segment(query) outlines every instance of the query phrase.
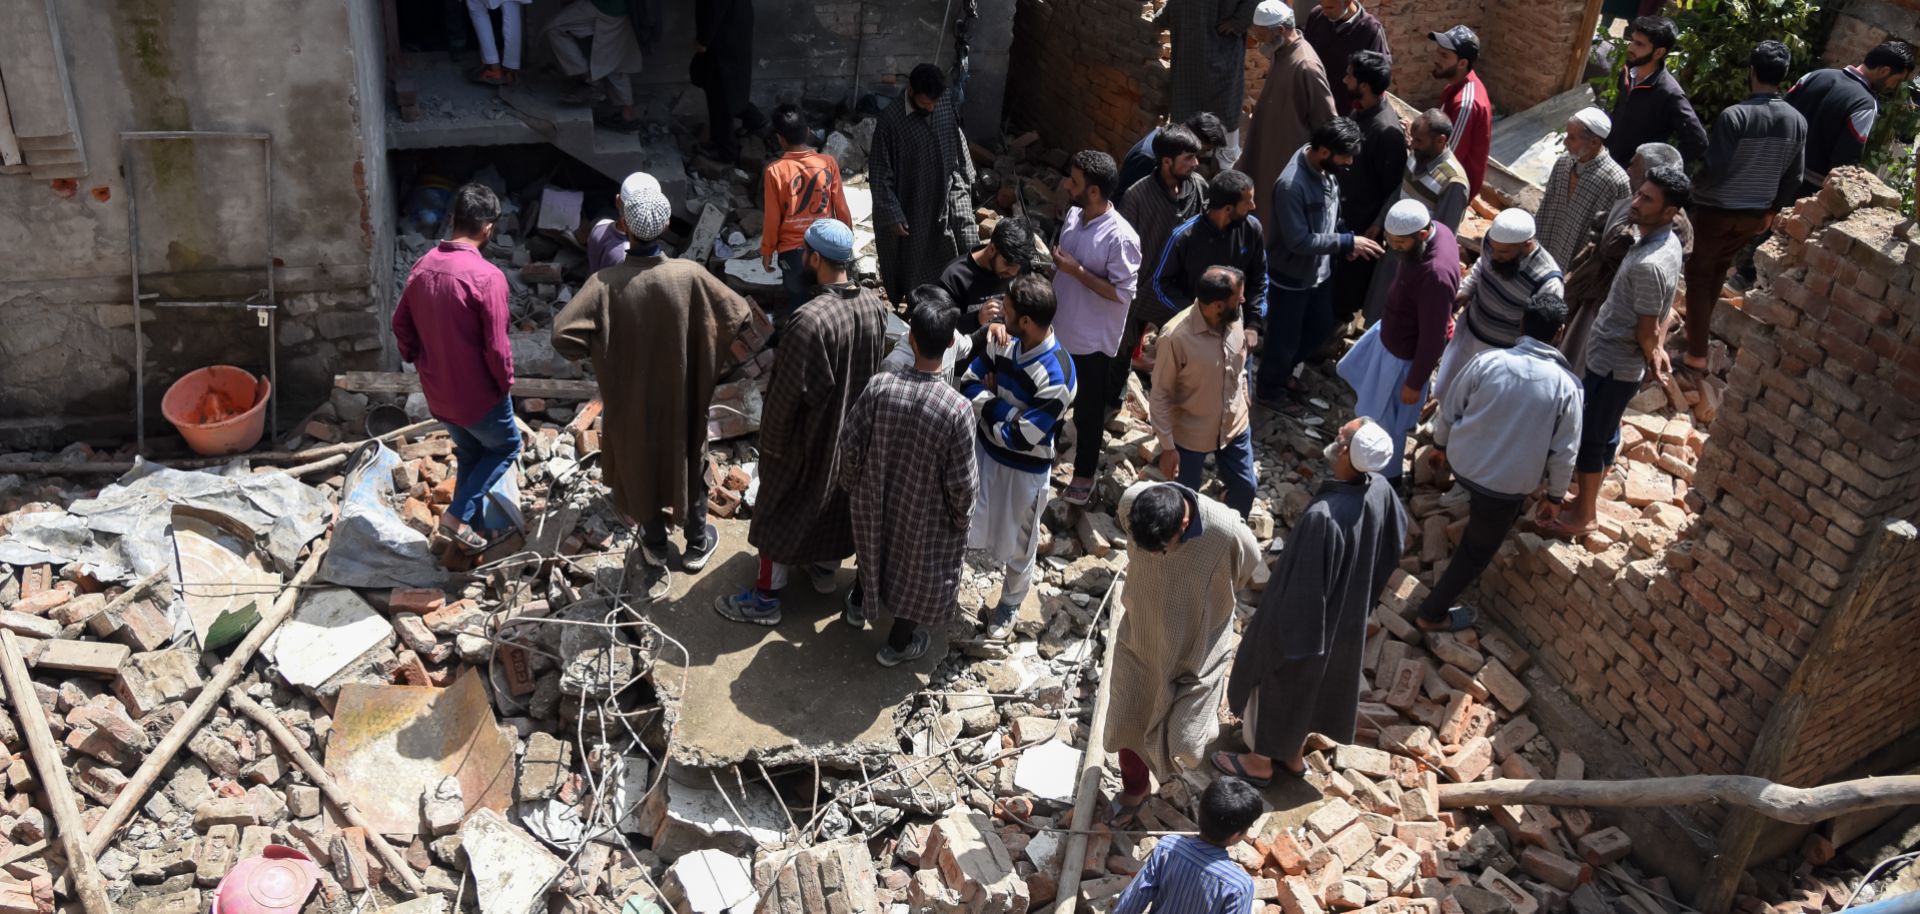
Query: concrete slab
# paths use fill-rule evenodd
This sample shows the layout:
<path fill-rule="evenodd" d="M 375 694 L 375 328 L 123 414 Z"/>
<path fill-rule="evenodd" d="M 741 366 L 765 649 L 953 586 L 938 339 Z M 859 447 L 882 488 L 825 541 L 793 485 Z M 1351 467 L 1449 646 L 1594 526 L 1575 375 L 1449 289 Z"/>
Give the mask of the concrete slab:
<path fill-rule="evenodd" d="M 714 599 L 750 586 L 757 572 L 757 557 L 746 541 L 747 522 L 717 520 L 721 543 L 709 567 L 698 576 L 675 572 L 670 600 L 652 607 L 649 616 L 688 651 L 686 661 L 671 645 L 661 652 L 654 677 L 676 730 L 670 760 L 695 767 L 717 767 L 754 759 L 777 765 L 815 759 L 852 765 L 856 758 L 897 753 L 896 718 L 948 650 L 943 633 L 937 633 L 931 651 L 919 661 L 886 670 L 873 659 L 892 620 L 886 617 L 857 632 L 839 620 L 844 598 L 854 579 L 850 562 L 840 571 L 834 595 L 814 593 L 805 575 L 797 571 L 782 594 L 784 622 L 773 628 L 730 622 L 713 611 Z"/>

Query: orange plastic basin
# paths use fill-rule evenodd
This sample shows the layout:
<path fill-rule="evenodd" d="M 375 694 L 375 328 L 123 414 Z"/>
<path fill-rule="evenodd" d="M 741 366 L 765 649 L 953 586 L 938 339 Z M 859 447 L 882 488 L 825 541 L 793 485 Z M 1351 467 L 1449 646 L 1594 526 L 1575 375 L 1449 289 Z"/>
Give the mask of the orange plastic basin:
<path fill-rule="evenodd" d="M 271 389 L 270 381 L 235 366 L 215 365 L 190 372 L 170 386 L 162 400 L 162 413 L 176 428 L 194 453 L 206 456 L 219 456 L 243 452 L 253 447 L 263 436 L 267 405 Z"/>

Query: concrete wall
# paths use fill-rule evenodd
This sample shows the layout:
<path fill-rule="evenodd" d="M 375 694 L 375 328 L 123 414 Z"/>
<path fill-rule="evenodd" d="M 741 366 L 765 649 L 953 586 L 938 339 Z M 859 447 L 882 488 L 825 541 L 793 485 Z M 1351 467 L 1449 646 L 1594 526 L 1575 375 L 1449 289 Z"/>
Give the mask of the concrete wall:
<path fill-rule="evenodd" d="M 273 255 L 286 319 L 282 325 L 281 389 L 324 392 L 332 369 L 378 361 L 380 319 L 369 308 L 370 259 L 378 222 L 368 190 L 381 156 L 360 115 L 370 84 L 355 77 L 355 35 L 347 0 L 71 0 L 58 4 L 90 172 L 71 198 L 26 177 L 0 176 L 0 246 L 9 261 L 0 282 L 0 441 L 18 442 L 49 433 L 58 416 L 108 416 L 94 427 L 127 435 L 132 375 L 128 181 L 138 182 L 144 270 L 181 272 L 231 267 L 262 255 L 265 230 L 258 170 L 250 149 L 165 143 L 143 151 L 145 166 L 122 173 L 120 133 L 133 130 L 246 130 L 272 133 L 274 146 Z M 264 335 L 244 314 L 148 310 L 150 420 L 157 421 L 158 396 L 176 375 L 216 360 L 265 370 Z M 231 275 L 203 274 L 178 279 L 166 293 L 187 297 L 218 293 L 233 286 Z"/>
<path fill-rule="evenodd" d="M 1839 6 L 1840 12 L 1834 22 L 1823 51 L 1823 61 L 1830 66 L 1844 66 L 1859 63 L 1867 52 L 1890 37 L 1920 42 L 1920 0 L 1847 0 Z"/>

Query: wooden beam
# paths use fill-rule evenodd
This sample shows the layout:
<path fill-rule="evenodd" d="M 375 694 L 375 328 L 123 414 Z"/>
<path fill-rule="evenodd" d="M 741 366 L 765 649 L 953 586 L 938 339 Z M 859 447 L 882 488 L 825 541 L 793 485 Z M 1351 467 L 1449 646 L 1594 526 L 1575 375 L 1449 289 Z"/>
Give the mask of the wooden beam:
<path fill-rule="evenodd" d="M 1602 807 L 1651 807 L 1718 803 L 1755 813 L 1768 819 L 1802 825 L 1815 824 L 1847 813 L 1889 806 L 1920 804 L 1920 776 L 1902 776 L 1851 780 L 1810 788 L 1793 788 L 1756 777 L 1727 775 L 1700 775 L 1613 781 L 1504 779 L 1439 785 L 1437 798 L 1441 808 L 1529 805 Z"/>
<path fill-rule="evenodd" d="M 38 699 L 16 636 L 12 631 L 0 630 L 0 678 L 4 679 L 6 692 L 38 775 L 60 843 L 67 857 L 67 875 L 87 914 L 112 914 L 113 908 L 107 897 L 105 882 L 86 843 L 87 835 L 73 791 L 47 721 L 45 710 Z"/>
<path fill-rule="evenodd" d="M 1584 25 L 1584 29 L 1576 33 L 1573 47 L 1569 52 L 1569 59 L 1555 94 L 1572 89 L 1581 83 L 1586 64 L 1591 55 L 1593 36 L 1597 33 L 1604 0 L 1586 0 L 1579 22 Z"/>
<path fill-rule="evenodd" d="M 421 391 L 418 375 L 401 372 L 384 372 L 358 371 L 336 375 L 334 384 L 337 388 L 366 393 L 410 394 Z M 598 382 L 591 380 L 571 380 L 536 378 L 516 378 L 511 392 L 513 396 L 565 400 L 583 400 L 599 396 Z"/>
<path fill-rule="evenodd" d="M 87 849 L 94 853 L 103 852 L 117 837 L 158 777 L 201 726 L 266 641 L 292 613 L 294 605 L 320 567 L 330 543 L 329 533 L 316 542 L 305 561 L 260 619 L 208 679 L 198 696 L 144 760 L 92 831 L 86 834 Z"/>

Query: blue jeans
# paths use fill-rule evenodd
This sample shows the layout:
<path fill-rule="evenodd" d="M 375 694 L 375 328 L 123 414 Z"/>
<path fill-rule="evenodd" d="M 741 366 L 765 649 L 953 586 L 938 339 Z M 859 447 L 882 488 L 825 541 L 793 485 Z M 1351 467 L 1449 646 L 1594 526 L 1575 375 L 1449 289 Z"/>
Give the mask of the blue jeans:
<path fill-rule="evenodd" d="M 464 523 L 471 523 L 479 513 L 483 499 L 512 465 L 520 447 L 520 437 L 514 418 L 511 397 L 507 396 L 473 425 L 462 427 L 447 423 L 448 432 L 453 441 L 456 460 L 456 485 L 448 512 Z"/>
<path fill-rule="evenodd" d="M 1250 428 L 1212 453 L 1218 473 L 1226 488 L 1225 504 L 1236 511 L 1244 518 L 1249 515 L 1256 492 L 1257 480 L 1254 463 Z M 1177 482 L 1197 491 L 1200 487 L 1207 454 L 1176 447 L 1180 462 Z"/>
<path fill-rule="evenodd" d="M 1597 473 L 1603 471 L 1614 462 L 1620 438 L 1621 422 L 1630 400 L 1639 392 L 1640 382 L 1615 380 L 1609 375 L 1601 375 L 1589 370 L 1583 376 L 1584 399 L 1580 442 L 1576 458 L 1576 471 L 1582 473 Z"/>
<path fill-rule="evenodd" d="M 1277 399 L 1282 392 L 1295 366 L 1306 357 L 1317 351 L 1333 327 L 1332 305 L 1333 291 L 1330 281 L 1306 290 L 1285 289 L 1274 280 L 1269 284 L 1269 307 L 1264 344 L 1256 384 L 1257 396 L 1264 400 Z"/>
<path fill-rule="evenodd" d="M 804 267 L 805 246 L 789 251 L 781 252 L 776 255 L 776 262 L 781 272 L 782 285 L 786 299 L 773 315 L 774 323 L 780 324 L 801 304 L 810 299 L 815 279 Z"/>

